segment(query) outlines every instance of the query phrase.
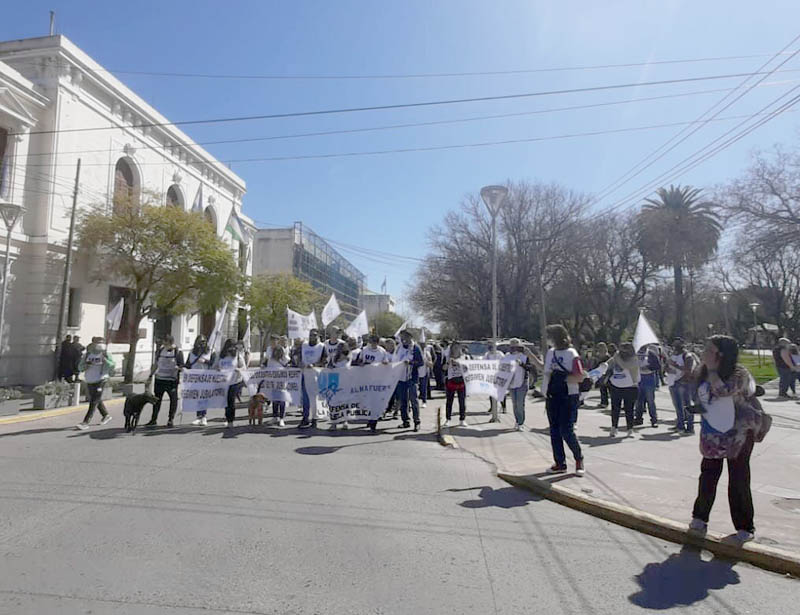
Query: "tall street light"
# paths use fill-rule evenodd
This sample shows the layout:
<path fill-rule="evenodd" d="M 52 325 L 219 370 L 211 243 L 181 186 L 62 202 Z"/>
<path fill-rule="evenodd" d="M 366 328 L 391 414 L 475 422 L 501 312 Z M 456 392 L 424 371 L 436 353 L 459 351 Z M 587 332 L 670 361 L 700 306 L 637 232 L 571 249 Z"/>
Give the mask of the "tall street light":
<path fill-rule="evenodd" d="M 492 226 L 491 230 L 492 252 L 491 263 L 492 261 L 492 336 L 494 341 L 497 342 L 498 331 L 497 308 L 497 241 L 496 218 L 508 193 L 508 187 L 497 185 L 490 185 L 482 188 L 480 192 L 482 199 L 488 210 L 491 217 Z"/>
<path fill-rule="evenodd" d="M 725 328 L 725 332 L 727 335 L 731 335 L 731 332 L 729 324 L 728 311 L 728 303 L 730 299 L 731 295 L 728 291 L 720 293 L 720 297 L 723 303 L 724 311 Z"/>
<path fill-rule="evenodd" d="M 754 333 L 754 346 L 756 350 L 758 357 L 758 362 L 760 368 L 761 366 L 761 354 L 758 345 L 757 341 L 758 337 L 757 324 L 757 310 L 761 303 L 755 302 L 748 304 L 752 310 L 753 314 L 753 319 L 754 325 L 753 329 Z"/>
<path fill-rule="evenodd" d="M 0 215 L 3 218 L 7 231 L 3 279 L 2 286 L 2 296 L 0 304 L 0 354 L 2 354 L 2 343 L 5 321 L 5 312 L 8 287 L 8 280 L 10 272 L 10 251 L 11 235 L 13 230 L 23 211 L 22 206 L 10 203 L 0 202 Z"/>

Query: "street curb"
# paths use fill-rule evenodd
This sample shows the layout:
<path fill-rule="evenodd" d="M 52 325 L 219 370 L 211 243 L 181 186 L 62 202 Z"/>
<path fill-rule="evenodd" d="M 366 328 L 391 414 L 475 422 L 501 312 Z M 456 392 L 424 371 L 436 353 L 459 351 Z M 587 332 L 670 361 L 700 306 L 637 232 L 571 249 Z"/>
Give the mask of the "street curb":
<path fill-rule="evenodd" d="M 21 415 L 3 418 L 0 418 L 0 425 L 12 424 L 40 420 L 70 414 L 81 411 L 85 411 L 89 408 L 87 403 L 78 405 L 48 410 L 31 412 Z M 116 405 L 125 401 L 125 398 L 116 398 L 109 400 L 105 400 L 105 405 Z"/>
<path fill-rule="evenodd" d="M 440 445 L 447 447 L 454 448 L 459 448 L 458 444 L 456 443 L 455 438 L 451 435 L 442 433 L 442 424 L 441 417 L 442 409 L 440 405 L 437 409 L 437 435 Z"/>
<path fill-rule="evenodd" d="M 529 475 L 517 475 L 498 472 L 498 477 L 515 486 L 528 490 L 549 500 L 576 510 L 649 535 L 675 543 L 695 546 L 709 551 L 723 558 L 739 561 L 743 561 L 767 570 L 800 578 L 800 557 L 796 554 L 752 542 L 741 546 L 725 541 L 723 535 L 707 533 L 705 537 L 689 533 L 685 524 L 636 509 L 593 497 Z"/>

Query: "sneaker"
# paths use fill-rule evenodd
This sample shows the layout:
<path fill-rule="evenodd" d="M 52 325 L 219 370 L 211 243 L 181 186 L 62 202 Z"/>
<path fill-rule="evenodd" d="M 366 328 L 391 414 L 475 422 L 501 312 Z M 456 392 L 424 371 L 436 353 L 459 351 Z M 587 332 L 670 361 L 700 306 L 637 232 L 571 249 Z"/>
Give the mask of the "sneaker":
<path fill-rule="evenodd" d="M 442 426 L 445 427 L 450 427 L 451 425 L 451 421 L 450 419 L 446 419 L 443 423 Z"/>
<path fill-rule="evenodd" d="M 460 420 L 459 422 L 459 426 L 462 427 L 467 427 L 467 424 L 465 420 Z"/>
<path fill-rule="evenodd" d="M 548 470 L 548 473 L 563 473 L 567 471 L 567 467 L 566 464 L 562 465 L 557 464 L 553 464 Z"/>
<path fill-rule="evenodd" d="M 689 525 L 689 531 L 694 533 L 701 534 L 705 534 L 707 531 L 707 523 L 702 520 L 697 518 L 693 518 Z"/>
<path fill-rule="evenodd" d="M 285 427 L 285 422 L 282 418 L 278 420 L 278 426 L 281 427 Z"/>
<path fill-rule="evenodd" d="M 227 421 L 227 425 L 226 423 L 227 428 L 233 428 L 234 424 L 233 421 Z"/>
<path fill-rule="evenodd" d="M 157 422 L 156 420 L 152 420 L 145 424 L 145 427 L 153 427 L 157 426 Z"/>
<path fill-rule="evenodd" d="M 651 421 L 651 427 L 655 428 L 658 427 L 658 422 L 656 421 Z"/>
<path fill-rule="evenodd" d="M 173 420 L 169 420 L 167 424 L 167 427 L 170 428 L 174 427 L 174 423 Z M 110 418 L 109 419 L 110 421 Z"/>
<path fill-rule="evenodd" d="M 427 403 L 425 402 L 424 401 L 421 405 L 422 408 L 426 408 L 427 407 Z"/>
<path fill-rule="evenodd" d="M 298 426 L 299 429 L 307 429 L 311 427 L 311 425 L 310 423 L 306 421 L 302 421 Z"/>
<path fill-rule="evenodd" d="M 199 426 L 203 424 L 203 418 L 198 418 L 194 420 L 191 424 L 195 426 Z"/>
<path fill-rule="evenodd" d="M 348 421 L 344 421 L 343 426 L 342 426 L 344 430 L 348 430 L 349 429 L 349 425 Z"/>
<path fill-rule="evenodd" d="M 612 427 L 612 428 L 609 435 L 611 438 L 615 438 L 617 434 L 617 429 Z"/>
<path fill-rule="evenodd" d="M 82 422 L 76 425 L 76 427 L 77 429 L 82 431 L 87 430 L 89 429 L 89 425 L 85 423 Z"/>
<path fill-rule="evenodd" d="M 201 422 L 200 425 L 205 427 L 206 425 L 207 427 L 207 419 L 205 416 L 201 418 Z"/>
<path fill-rule="evenodd" d="M 519 424 L 515 424 L 515 431 L 521 431 L 523 430 L 523 426 Z"/>
<path fill-rule="evenodd" d="M 579 476 L 583 476 L 585 473 L 585 469 L 584 462 L 581 458 L 581 460 L 576 460 L 576 474 Z"/>
<path fill-rule="evenodd" d="M 109 414 L 110 415 L 106 415 L 100 422 L 100 425 L 104 425 L 108 423 L 112 420 L 113 417 Z"/>
<path fill-rule="evenodd" d="M 629 438 L 633 438 L 634 436 L 634 430 L 632 429 L 628 429 L 627 433 L 627 437 Z"/>
<path fill-rule="evenodd" d="M 740 543 L 745 543 L 754 540 L 755 537 L 753 532 L 751 532 L 744 530 L 738 530 L 735 536 L 735 540 Z"/>
<path fill-rule="evenodd" d="M 415 421 L 413 429 L 414 432 L 418 432 L 420 428 L 420 423 Z"/>
<path fill-rule="evenodd" d="M 401 428 L 406 428 L 406 429 L 411 427 L 411 425 L 409 421 L 404 421 L 401 426 L 403 427 Z"/>

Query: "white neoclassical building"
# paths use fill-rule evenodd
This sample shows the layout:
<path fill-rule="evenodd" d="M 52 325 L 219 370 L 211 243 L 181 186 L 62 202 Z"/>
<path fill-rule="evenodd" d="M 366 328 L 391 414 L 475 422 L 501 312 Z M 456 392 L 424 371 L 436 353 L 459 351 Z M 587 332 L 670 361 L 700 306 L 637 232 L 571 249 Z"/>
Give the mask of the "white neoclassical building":
<path fill-rule="evenodd" d="M 4 328 L 0 332 L 0 384 L 37 384 L 52 378 L 59 310 L 64 303 L 64 333 L 79 334 L 84 345 L 95 335 L 106 335 L 106 314 L 129 291 L 113 279 L 97 283 L 88 279 L 88 263 L 74 259 L 65 302 L 62 295 L 73 188 L 77 162 L 82 159 L 78 208 L 102 205 L 110 208 L 115 192 L 151 190 L 164 195 L 164 205 L 202 210 L 232 250 L 245 273 L 251 273 L 251 238 L 255 226 L 241 211 L 245 182 L 201 147 L 65 37 L 60 35 L 0 43 L 0 208 L 10 212 L 16 204 L 24 208 L 11 233 L 9 267 Z M 137 354 L 137 370 L 149 364 L 154 336 L 170 331 L 182 348 L 190 347 L 197 333 L 209 333 L 214 326 L 215 314 L 192 314 L 141 323 Z M 121 360 L 132 331 L 127 314 L 119 331 L 108 333 L 110 348 Z M 228 335 L 237 336 L 238 306 L 228 311 Z M 6 225 L 0 219 L 0 261 L 5 267 Z M 244 227 L 241 239 L 229 228 Z"/>

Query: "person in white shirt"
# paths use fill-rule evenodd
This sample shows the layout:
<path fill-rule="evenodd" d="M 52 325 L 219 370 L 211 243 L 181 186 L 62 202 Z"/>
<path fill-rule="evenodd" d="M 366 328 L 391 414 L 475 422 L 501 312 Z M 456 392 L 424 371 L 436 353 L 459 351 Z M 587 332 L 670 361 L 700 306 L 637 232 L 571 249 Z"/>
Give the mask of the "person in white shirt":
<path fill-rule="evenodd" d="M 380 337 L 375 334 L 371 334 L 368 339 L 368 344 L 361 349 L 357 361 L 352 362 L 353 365 L 367 366 L 378 364 L 388 364 L 391 355 L 383 348 L 379 345 Z M 369 420 L 368 425 L 371 432 L 375 433 L 377 430 L 377 420 Z"/>
<path fill-rule="evenodd" d="M 490 341 L 488 345 L 488 350 L 483 358 L 487 360 L 501 360 L 506 354 L 497 349 L 495 341 Z M 490 396 L 490 407 L 489 412 L 491 415 L 490 423 L 494 423 L 499 422 L 497 400 Z M 503 407 L 503 411 L 505 414 L 505 398 L 501 402 Z"/>
<path fill-rule="evenodd" d="M 419 393 L 419 399 L 423 408 L 427 406 L 427 400 L 429 396 L 430 388 L 430 376 L 433 365 L 433 360 L 431 347 L 421 342 L 420 347 L 423 358 L 423 365 L 419 367 L 418 375 Z"/>
<path fill-rule="evenodd" d="M 272 351 L 272 356 L 267 359 L 266 367 L 273 369 L 282 369 L 286 367 L 288 362 L 284 349 L 280 346 L 275 346 Z M 279 427 L 285 427 L 285 419 L 286 401 L 281 401 L 271 400 L 273 423 L 278 424 Z"/>
<path fill-rule="evenodd" d="M 318 330 L 312 328 L 309 332 L 309 341 L 303 343 L 300 352 L 300 363 L 299 367 L 303 368 L 312 367 L 324 367 L 328 359 L 324 343 L 319 343 Z M 316 418 L 309 420 L 310 414 L 310 401 L 305 384 L 305 373 L 302 379 L 302 399 L 303 409 L 301 422 L 298 427 L 302 429 L 311 427 L 315 428 L 317 424 Z"/>
<path fill-rule="evenodd" d="M 244 379 L 241 372 L 247 367 L 243 353 L 240 352 L 235 341 L 229 338 L 225 342 L 218 358 L 213 368 L 220 371 L 234 371 L 233 376 L 227 392 L 226 419 L 228 428 L 232 428 L 234 424 L 236 409 L 236 401 L 244 383 Z"/>
<path fill-rule="evenodd" d="M 635 406 L 639 394 L 640 374 L 640 362 L 631 343 L 620 343 L 619 349 L 609 361 L 607 371 L 604 377 L 607 380 L 611 399 L 611 419 L 612 425 L 610 437 L 616 437 L 619 419 L 620 411 L 624 410 L 628 437 L 632 437 L 635 422 L 634 417 Z"/>
<path fill-rule="evenodd" d="M 459 414 L 459 426 L 466 427 L 466 392 L 464 376 L 466 372 L 466 368 L 460 361 L 462 358 L 462 349 L 459 343 L 454 341 L 450 347 L 450 355 L 446 364 L 446 379 L 445 383 L 446 399 L 446 419 L 443 426 L 449 428 L 451 419 L 453 402 L 456 394 L 458 398 Z"/>
<path fill-rule="evenodd" d="M 79 364 L 79 371 L 83 371 L 88 395 L 89 406 L 83 421 L 76 426 L 80 430 L 85 430 L 89 428 L 89 423 L 96 408 L 101 414 L 101 426 L 106 424 L 113 419 L 107 411 L 102 399 L 105 384 L 115 367 L 113 359 L 107 352 L 104 337 L 93 337 L 92 342 L 87 348 L 85 353 Z"/>
<path fill-rule="evenodd" d="M 574 425 L 577 420 L 579 399 L 579 385 L 585 375 L 579 354 L 572 346 L 568 332 L 563 325 L 549 325 L 546 330 L 549 342 L 553 347 L 547 351 L 544 364 L 544 387 L 547 414 L 550 425 L 550 434 L 555 463 L 549 470 L 554 473 L 566 472 L 567 468 L 564 447 L 565 442 L 573 453 L 576 465 L 576 474 L 581 476 L 585 473 L 584 460 L 581 448 L 574 431 Z"/>
<path fill-rule="evenodd" d="M 341 329 L 336 326 L 329 327 L 330 333 L 329 339 L 325 343 L 325 348 L 327 356 L 329 360 L 329 366 L 331 367 L 340 345 L 343 341 L 340 339 Z"/>
<path fill-rule="evenodd" d="M 154 387 L 154 394 L 158 401 L 154 404 L 151 419 L 145 426 L 150 427 L 156 426 L 159 412 L 164 393 L 168 394 L 169 402 L 169 409 L 167 427 L 172 428 L 178 404 L 178 386 L 180 373 L 184 366 L 184 360 L 183 353 L 175 346 L 173 335 L 166 335 L 156 353 L 154 365 L 152 365 L 148 382 L 155 376 Z"/>
<path fill-rule="evenodd" d="M 505 361 L 517 364 L 521 369 L 517 370 L 513 378 L 509 384 L 509 392 L 515 417 L 515 430 L 522 431 L 525 420 L 525 397 L 528 391 L 528 372 L 531 366 L 530 354 L 526 353 L 521 341 L 517 338 L 512 338 L 509 342 L 509 353 L 503 357 L 503 361 Z"/>
<path fill-rule="evenodd" d="M 194 345 L 187 358 L 184 364 L 185 369 L 210 370 L 217 359 L 214 352 L 208 348 L 207 341 L 204 335 L 198 335 L 195 340 Z M 196 413 L 196 418 L 191 425 L 200 426 L 207 426 L 206 410 L 198 410 Z"/>

